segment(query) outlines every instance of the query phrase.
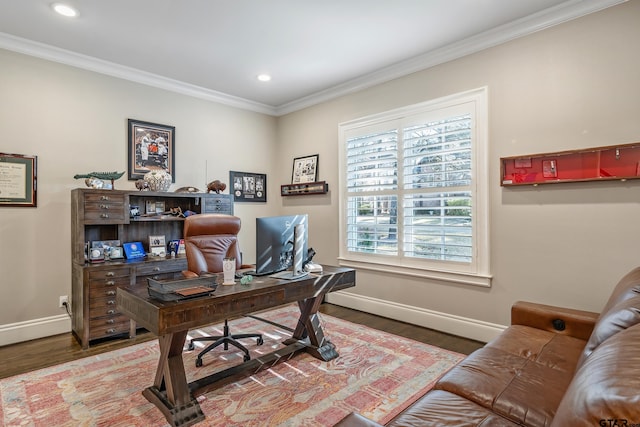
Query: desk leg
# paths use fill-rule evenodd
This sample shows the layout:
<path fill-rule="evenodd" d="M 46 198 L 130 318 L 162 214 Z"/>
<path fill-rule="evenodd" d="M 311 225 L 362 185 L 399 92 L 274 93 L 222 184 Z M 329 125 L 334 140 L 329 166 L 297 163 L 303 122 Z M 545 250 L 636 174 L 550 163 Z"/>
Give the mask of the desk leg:
<path fill-rule="evenodd" d="M 320 322 L 318 311 L 323 299 L 323 295 L 306 299 L 298 302 L 300 313 L 300 317 L 291 339 L 286 340 L 284 344 L 290 344 L 297 341 L 307 341 L 308 343 L 305 349 L 308 353 L 317 358 L 324 361 L 328 361 L 334 359 L 339 355 L 333 343 L 325 338 Z"/>
<path fill-rule="evenodd" d="M 198 423 L 205 418 L 196 399 L 192 397 L 187 383 L 182 356 L 183 348 L 188 331 L 183 331 L 172 334 L 164 335 L 159 337 L 160 357 L 153 386 L 143 390 L 143 396 L 160 409 L 169 423 L 174 427 L 185 427 Z"/>

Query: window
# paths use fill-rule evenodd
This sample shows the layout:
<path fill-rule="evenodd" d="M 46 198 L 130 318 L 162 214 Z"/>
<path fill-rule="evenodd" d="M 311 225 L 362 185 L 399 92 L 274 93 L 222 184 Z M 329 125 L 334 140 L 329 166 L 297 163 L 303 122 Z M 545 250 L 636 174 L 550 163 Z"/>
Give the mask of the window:
<path fill-rule="evenodd" d="M 341 195 L 340 254 L 341 264 L 481 285 L 489 286 L 488 264 L 486 138 L 486 88 L 476 90 L 364 118 L 340 125 L 341 169 L 340 191 Z"/>

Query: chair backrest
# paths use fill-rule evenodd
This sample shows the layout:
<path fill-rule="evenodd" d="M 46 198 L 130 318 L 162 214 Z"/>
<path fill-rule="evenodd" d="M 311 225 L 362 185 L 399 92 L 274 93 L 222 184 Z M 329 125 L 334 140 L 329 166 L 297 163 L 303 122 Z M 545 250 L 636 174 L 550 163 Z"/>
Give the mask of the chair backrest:
<path fill-rule="evenodd" d="M 237 235 L 240 230 L 241 224 L 240 218 L 231 215 L 217 214 L 200 214 L 190 216 L 185 219 L 183 233 L 188 267 L 189 271 L 199 274 L 204 271 L 215 273 L 223 271 L 223 259 L 227 257 L 236 257 L 236 269 L 241 267 L 241 255 L 238 243 Z"/>

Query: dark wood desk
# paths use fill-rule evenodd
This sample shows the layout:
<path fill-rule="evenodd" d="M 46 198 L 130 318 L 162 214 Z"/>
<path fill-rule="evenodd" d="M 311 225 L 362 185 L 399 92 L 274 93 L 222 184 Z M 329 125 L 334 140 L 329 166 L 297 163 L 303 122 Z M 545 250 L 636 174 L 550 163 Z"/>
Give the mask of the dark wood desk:
<path fill-rule="evenodd" d="M 317 358 L 326 361 L 331 360 L 338 356 L 335 346 L 325 337 L 318 316 L 318 309 L 326 293 L 355 286 L 355 270 L 346 268 L 325 266 L 322 274 L 311 274 L 303 278 L 294 280 L 280 280 L 267 277 L 256 277 L 249 285 L 218 286 L 213 295 L 175 302 L 164 302 L 149 297 L 146 287 L 117 288 L 117 309 L 159 337 L 160 357 L 153 386 L 143 390 L 143 395 L 160 409 L 172 426 L 189 426 L 197 423 L 205 418 L 196 399 L 198 395 L 219 387 L 249 372 L 254 373 L 298 352 L 305 351 Z M 300 318 L 291 338 L 283 342 L 287 347 L 230 368 L 187 383 L 182 354 L 189 329 L 198 327 L 293 302 L 297 302 L 300 309 Z"/>

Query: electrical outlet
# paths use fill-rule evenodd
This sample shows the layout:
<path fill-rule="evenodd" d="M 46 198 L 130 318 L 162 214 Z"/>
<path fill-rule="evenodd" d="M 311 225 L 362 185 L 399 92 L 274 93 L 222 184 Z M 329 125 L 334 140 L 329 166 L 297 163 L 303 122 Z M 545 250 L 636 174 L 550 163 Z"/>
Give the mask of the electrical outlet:
<path fill-rule="evenodd" d="M 59 299 L 59 308 L 64 308 L 64 303 L 67 303 L 68 305 L 68 296 L 64 295 L 66 296 L 60 296 Z"/>

